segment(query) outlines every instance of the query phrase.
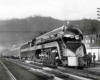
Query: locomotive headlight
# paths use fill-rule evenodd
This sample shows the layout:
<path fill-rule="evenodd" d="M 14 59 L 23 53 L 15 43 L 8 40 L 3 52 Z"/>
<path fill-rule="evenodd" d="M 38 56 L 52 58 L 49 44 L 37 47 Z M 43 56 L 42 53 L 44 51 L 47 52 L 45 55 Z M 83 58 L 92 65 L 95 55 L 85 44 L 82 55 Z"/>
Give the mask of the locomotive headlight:
<path fill-rule="evenodd" d="M 69 38 L 67 37 L 74 38 L 74 35 L 68 34 L 63 36 L 65 37 Z"/>
<path fill-rule="evenodd" d="M 77 41 L 79 39 L 79 35 L 76 35 L 75 38 Z"/>

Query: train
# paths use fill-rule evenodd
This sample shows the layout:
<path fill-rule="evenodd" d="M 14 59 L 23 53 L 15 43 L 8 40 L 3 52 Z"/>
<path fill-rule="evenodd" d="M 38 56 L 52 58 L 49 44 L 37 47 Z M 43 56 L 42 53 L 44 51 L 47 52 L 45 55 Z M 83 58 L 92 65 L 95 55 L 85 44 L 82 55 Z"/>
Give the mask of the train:
<path fill-rule="evenodd" d="M 82 32 L 77 26 L 73 25 L 65 26 L 63 24 L 63 26 L 46 33 L 31 40 L 21 45 L 20 50 L 20 58 L 23 59 L 27 59 L 37 62 L 47 64 L 59 66 L 58 65 L 66 66 L 83 67 L 87 66 L 87 64 L 86 57 L 85 57 L 87 53 L 86 52 L 86 48 L 83 42 L 83 36 Z"/>
<path fill-rule="evenodd" d="M 20 59 L 20 47 L 16 47 L 18 48 L 14 48 L 3 53 L 2 56 L 6 58 L 11 58 L 16 59 Z"/>

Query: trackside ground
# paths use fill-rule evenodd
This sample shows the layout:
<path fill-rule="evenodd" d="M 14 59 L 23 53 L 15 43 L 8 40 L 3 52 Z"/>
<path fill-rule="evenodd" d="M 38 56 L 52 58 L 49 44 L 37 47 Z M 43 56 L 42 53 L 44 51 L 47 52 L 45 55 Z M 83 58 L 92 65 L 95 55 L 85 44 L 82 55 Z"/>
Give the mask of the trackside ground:
<path fill-rule="evenodd" d="M 47 80 L 45 79 L 40 77 L 27 70 L 26 69 L 19 66 L 9 61 L 2 59 L 1 58 L 2 61 L 5 65 L 11 72 L 15 77 L 17 80 Z M 4 79 L 7 80 L 9 79 Z M 0 80 L 2 80 L 1 78 Z"/>

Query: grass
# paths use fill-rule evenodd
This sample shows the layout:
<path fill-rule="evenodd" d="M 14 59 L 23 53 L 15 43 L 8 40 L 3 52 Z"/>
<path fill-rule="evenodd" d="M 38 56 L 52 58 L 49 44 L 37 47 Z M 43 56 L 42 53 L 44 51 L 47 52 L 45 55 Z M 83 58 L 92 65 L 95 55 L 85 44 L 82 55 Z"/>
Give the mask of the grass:
<path fill-rule="evenodd" d="M 26 69 L 21 67 L 16 64 L 13 63 L 9 61 L 7 61 L 3 59 L 2 60 L 4 63 L 15 77 L 16 77 L 17 80 L 47 80 L 45 79 L 40 77 L 27 70 Z M 0 80 L 1 80 L 1 79 L 0 78 Z M 6 78 L 6 80 L 7 80 L 7 79 Z"/>

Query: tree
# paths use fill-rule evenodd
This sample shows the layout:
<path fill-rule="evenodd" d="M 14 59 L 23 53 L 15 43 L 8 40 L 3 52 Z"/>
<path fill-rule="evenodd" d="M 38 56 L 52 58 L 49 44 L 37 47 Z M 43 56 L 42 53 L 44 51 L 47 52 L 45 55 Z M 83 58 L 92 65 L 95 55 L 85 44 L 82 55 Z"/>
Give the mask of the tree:
<path fill-rule="evenodd" d="M 98 24 L 96 20 L 92 20 L 90 24 L 90 33 L 93 34 L 97 34 L 99 29 Z"/>
<path fill-rule="evenodd" d="M 94 38 L 96 44 L 97 43 L 98 43 L 96 35 L 98 35 L 99 29 L 99 25 L 97 20 L 91 20 L 90 25 L 90 29 L 89 30 L 91 37 L 91 44 L 93 47 L 93 43 L 92 42 Z"/>

